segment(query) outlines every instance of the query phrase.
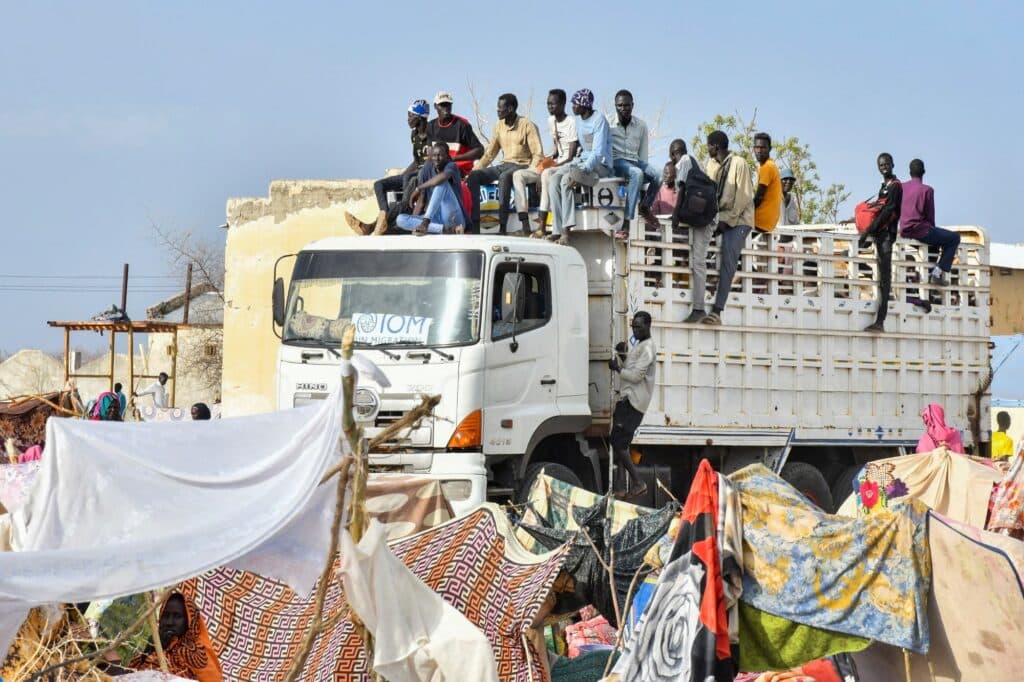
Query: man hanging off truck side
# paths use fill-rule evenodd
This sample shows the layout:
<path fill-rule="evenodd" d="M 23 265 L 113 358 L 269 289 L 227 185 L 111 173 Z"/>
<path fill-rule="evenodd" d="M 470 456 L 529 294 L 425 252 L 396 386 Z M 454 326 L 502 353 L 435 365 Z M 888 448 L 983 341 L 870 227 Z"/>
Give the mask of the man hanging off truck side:
<path fill-rule="evenodd" d="M 631 326 L 635 342 L 626 354 L 625 362 L 621 366 L 617 352 L 609 361 L 609 368 L 619 373 L 619 398 L 614 409 L 610 439 L 616 463 L 629 474 L 629 486 L 624 482 L 618 487 L 613 486 L 616 496 L 624 499 L 642 497 L 648 490 L 631 458 L 630 447 L 635 431 L 639 426 L 650 403 L 655 382 L 656 361 L 657 357 L 655 344 L 650 335 L 651 315 L 645 311 L 638 311 L 632 319 Z"/>

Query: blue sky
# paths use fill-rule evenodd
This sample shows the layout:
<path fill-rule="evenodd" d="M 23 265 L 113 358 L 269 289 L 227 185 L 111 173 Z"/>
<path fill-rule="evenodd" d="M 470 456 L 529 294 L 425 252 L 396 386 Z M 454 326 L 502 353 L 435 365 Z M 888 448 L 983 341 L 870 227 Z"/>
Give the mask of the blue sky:
<path fill-rule="evenodd" d="M 524 104 L 533 91 L 537 119 L 548 88 L 591 88 L 603 102 L 620 86 L 633 90 L 641 117 L 663 106 L 662 130 L 690 139 L 699 123 L 717 113 L 758 113 L 759 126 L 776 135 L 796 135 L 810 144 L 825 182 L 844 182 L 858 199 L 876 189 L 875 154 L 893 152 L 902 175 L 911 157 L 926 159 L 929 183 L 936 187 L 938 222 L 982 224 L 997 241 L 1021 241 L 1016 223 L 1024 146 L 1015 125 L 1024 100 L 1016 59 L 1024 10 L 1021 3 L 901 2 L 822 3 L 818 2 L 517 2 L 504 9 L 492 3 L 388 3 L 138 2 L 6 3 L 0 28 L 0 194 L 4 211 L 5 266 L 0 270 L 1 349 L 61 346 L 45 319 L 85 318 L 117 301 L 121 263 L 131 262 L 133 277 L 128 311 L 135 316 L 176 288 L 149 223 L 220 239 L 226 198 L 265 195 L 271 179 L 376 177 L 385 167 L 405 165 L 409 151 L 403 113 L 410 99 L 449 89 L 458 113 L 470 114 L 468 83 L 472 82 L 489 116 L 498 93 L 511 90 Z M 1020 377 L 1024 364 L 1011 361 L 1002 372 Z M 1023 396 L 1017 380 L 996 394 Z M 58 276 L 91 276 L 90 280 L 52 279 Z"/>

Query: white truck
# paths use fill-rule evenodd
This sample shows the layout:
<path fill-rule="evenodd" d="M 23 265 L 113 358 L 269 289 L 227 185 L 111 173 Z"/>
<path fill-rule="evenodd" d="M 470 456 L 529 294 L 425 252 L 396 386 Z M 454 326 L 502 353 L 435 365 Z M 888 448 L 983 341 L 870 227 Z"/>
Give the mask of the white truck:
<path fill-rule="evenodd" d="M 343 326 L 351 321 L 357 328 L 357 353 L 365 353 L 389 376 L 390 388 L 363 382 L 356 397 L 356 413 L 371 436 L 401 417 L 427 393 L 442 396 L 434 414 L 370 454 L 374 468 L 438 477 L 457 511 L 468 509 L 491 495 L 521 495 L 544 464 L 550 474 L 596 490 L 606 487 L 607 437 L 617 378 L 606 366 L 616 343 L 628 339 L 630 315 L 639 309 L 651 313 L 658 358 L 655 396 L 633 441 L 644 471 L 682 500 L 701 456 L 726 470 L 763 460 L 826 509 L 848 492 L 853 472 L 866 460 L 896 454 L 914 446 L 923 429 L 919 413 L 931 401 L 944 405 L 948 423 L 963 429 L 965 444 L 990 441 L 986 379 L 989 371 L 989 278 L 986 237 L 979 228 L 956 228 L 963 237 L 949 287 L 927 287 L 928 246 L 900 240 L 893 255 L 893 293 L 885 334 L 861 332 L 874 318 L 877 269 L 873 249 L 858 250 L 856 233 L 832 225 L 783 228 L 748 239 L 721 327 L 683 324 L 691 308 L 688 234 L 664 223 L 659 231 L 635 224 L 628 244 L 610 239 L 601 208 L 587 209 L 569 248 L 541 240 L 492 235 L 331 238 L 311 243 L 296 255 L 288 286 L 274 273 L 274 329 L 281 337 L 277 390 L 280 409 L 324 398 L 338 379 L 336 351 Z M 651 484 L 645 504 L 658 504 L 666 493 Z M 709 262 L 709 292 L 715 288 L 716 268 Z"/>

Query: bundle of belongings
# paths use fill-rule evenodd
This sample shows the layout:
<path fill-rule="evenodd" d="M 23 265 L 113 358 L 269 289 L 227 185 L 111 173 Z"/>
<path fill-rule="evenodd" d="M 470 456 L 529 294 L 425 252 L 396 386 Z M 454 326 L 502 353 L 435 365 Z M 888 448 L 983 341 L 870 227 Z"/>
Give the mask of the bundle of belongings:
<path fill-rule="evenodd" d="M 633 578 L 643 568 L 645 555 L 667 532 L 677 509 L 671 502 L 660 510 L 649 510 L 588 492 L 542 473 L 531 488 L 519 526 L 525 545 L 534 549 L 552 550 L 563 545 L 568 547 L 565 570 L 572 578 L 573 589 L 557 592 L 556 613 L 569 613 L 590 603 L 614 627 L 618 626 L 617 604 L 625 605 Z M 606 569 L 611 566 L 614 576 L 614 591 Z"/>

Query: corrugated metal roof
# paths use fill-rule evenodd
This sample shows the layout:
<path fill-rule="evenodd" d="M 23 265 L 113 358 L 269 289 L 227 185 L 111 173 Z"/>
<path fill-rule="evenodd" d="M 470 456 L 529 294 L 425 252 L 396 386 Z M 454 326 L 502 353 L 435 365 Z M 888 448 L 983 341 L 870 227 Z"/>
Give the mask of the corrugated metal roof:
<path fill-rule="evenodd" d="M 995 267 L 1013 269 L 1024 269 L 1024 244 L 1010 244 L 993 242 L 990 246 L 990 266 Z"/>

